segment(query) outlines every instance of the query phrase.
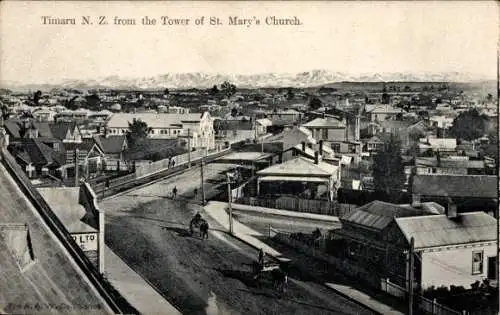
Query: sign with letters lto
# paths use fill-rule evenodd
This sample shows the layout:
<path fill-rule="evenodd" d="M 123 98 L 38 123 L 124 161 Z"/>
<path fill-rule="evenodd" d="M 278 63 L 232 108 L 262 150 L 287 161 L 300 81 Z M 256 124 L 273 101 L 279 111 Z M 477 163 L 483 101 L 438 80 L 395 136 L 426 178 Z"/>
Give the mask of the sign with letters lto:
<path fill-rule="evenodd" d="M 98 233 L 78 233 L 76 234 L 72 234 L 72 237 L 75 241 L 80 247 L 83 251 L 89 251 L 98 250 Z"/>

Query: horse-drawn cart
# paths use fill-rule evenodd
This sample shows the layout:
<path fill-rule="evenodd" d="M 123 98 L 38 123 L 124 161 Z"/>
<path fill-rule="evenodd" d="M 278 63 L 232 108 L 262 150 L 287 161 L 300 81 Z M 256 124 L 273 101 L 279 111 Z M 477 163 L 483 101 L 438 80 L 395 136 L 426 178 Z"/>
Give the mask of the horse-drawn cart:
<path fill-rule="evenodd" d="M 272 283 L 275 289 L 280 292 L 284 293 L 286 290 L 288 280 L 287 271 L 287 262 L 273 262 L 267 261 L 260 262 L 255 260 L 252 265 L 253 277 L 252 277 L 254 281 L 258 281 L 262 278 L 267 278 L 268 274 Z"/>

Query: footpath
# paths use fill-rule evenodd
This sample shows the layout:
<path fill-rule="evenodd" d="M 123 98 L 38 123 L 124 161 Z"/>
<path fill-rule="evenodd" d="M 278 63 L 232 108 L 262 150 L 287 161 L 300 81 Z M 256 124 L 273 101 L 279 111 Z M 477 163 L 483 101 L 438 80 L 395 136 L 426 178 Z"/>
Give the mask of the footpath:
<path fill-rule="evenodd" d="M 344 284 L 329 283 L 325 283 L 326 286 L 341 295 L 366 307 L 379 314 L 400 315 L 405 314 L 371 297 L 365 293 Z M 266 253 L 278 260 L 290 260 L 281 253 L 258 239 L 266 236 L 254 230 L 235 220 L 233 220 L 233 236 L 250 245 L 258 249 L 262 248 Z M 229 229 L 229 217 L 226 211 L 228 204 L 224 202 L 210 201 L 205 207 L 205 211 L 215 220 L 226 229 Z M 268 209 L 271 211 L 280 211 L 273 209 Z M 259 210 L 264 211 L 265 207 Z M 301 215 L 301 213 L 296 214 Z"/>
<path fill-rule="evenodd" d="M 172 305 L 162 296 L 148 282 L 132 269 L 106 245 L 105 254 L 105 273 L 109 281 L 118 292 L 139 312 L 146 315 L 153 314 L 159 314 L 179 315 L 183 314 Z"/>
<path fill-rule="evenodd" d="M 244 212 L 249 212 L 258 213 L 263 215 L 276 216 L 283 216 L 291 218 L 298 218 L 302 219 L 323 221 L 335 223 L 339 223 L 340 221 L 338 217 L 334 216 L 325 215 L 309 213 L 284 210 L 275 209 L 241 204 L 232 203 L 232 209 Z"/>

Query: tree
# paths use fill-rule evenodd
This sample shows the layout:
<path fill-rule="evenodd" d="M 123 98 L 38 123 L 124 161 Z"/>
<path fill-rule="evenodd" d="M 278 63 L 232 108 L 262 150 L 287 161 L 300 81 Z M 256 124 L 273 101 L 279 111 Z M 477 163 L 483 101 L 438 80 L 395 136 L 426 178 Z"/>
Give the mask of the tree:
<path fill-rule="evenodd" d="M 0 101 L 0 106 L 2 118 L 3 120 L 7 120 L 8 119 L 10 115 L 10 111 L 8 106 L 5 104 L 1 102 Z"/>
<path fill-rule="evenodd" d="M 383 150 L 379 152 L 374 156 L 373 165 L 373 173 L 375 190 L 385 192 L 389 197 L 393 193 L 401 191 L 404 187 L 406 179 L 403 162 L 401 155 L 401 142 L 395 135 L 391 134 L 388 140 L 385 141 Z"/>
<path fill-rule="evenodd" d="M 219 90 L 217 86 L 218 85 L 214 85 L 210 90 L 209 92 L 211 96 L 215 96 L 218 95 L 219 91 Z"/>
<path fill-rule="evenodd" d="M 295 94 L 292 88 L 288 88 L 287 91 L 286 96 L 287 100 L 292 100 L 294 98 Z"/>
<path fill-rule="evenodd" d="M 487 117 L 481 114 L 475 109 L 468 110 L 470 111 L 460 113 L 454 120 L 451 128 L 450 129 L 451 134 L 457 138 L 469 141 L 479 138 L 484 135 L 487 131 Z"/>
<path fill-rule="evenodd" d="M 88 108 L 95 110 L 98 110 L 100 107 L 100 99 L 98 95 L 96 94 L 92 94 L 85 97 L 87 104 Z"/>
<path fill-rule="evenodd" d="M 493 97 L 491 93 L 488 93 L 487 97 L 487 101 L 490 102 L 492 101 Z"/>
<path fill-rule="evenodd" d="M 34 94 L 33 101 L 35 106 L 38 106 L 39 105 L 39 101 L 42 96 L 42 92 L 39 90 L 37 90 Z"/>
<path fill-rule="evenodd" d="M 168 88 L 166 88 L 163 93 L 164 96 L 168 96 L 170 93 L 170 92 Z"/>
<path fill-rule="evenodd" d="M 309 106 L 310 110 L 317 110 L 322 107 L 322 102 L 319 98 L 315 97 L 313 97 L 309 102 Z"/>
<path fill-rule="evenodd" d="M 236 108 L 232 108 L 231 111 L 231 117 L 236 117 L 238 116 L 238 112 Z"/>
<path fill-rule="evenodd" d="M 134 118 L 133 121 L 128 123 L 129 127 L 129 129 L 127 133 L 127 139 L 132 146 L 136 144 L 141 140 L 145 139 L 152 130 L 146 123 L 139 119 Z"/>
<path fill-rule="evenodd" d="M 224 95 L 228 98 L 229 98 L 236 93 L 236 86 L 227 81 L 224 81 L 221 86 L 221 90 Z"/>

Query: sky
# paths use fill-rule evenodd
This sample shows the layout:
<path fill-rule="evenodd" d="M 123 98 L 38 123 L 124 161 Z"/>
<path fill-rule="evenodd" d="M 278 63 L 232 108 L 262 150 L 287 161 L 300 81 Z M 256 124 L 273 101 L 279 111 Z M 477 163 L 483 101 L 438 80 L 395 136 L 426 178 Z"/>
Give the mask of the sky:
<path fill-rule="evenodd" d="M 496 79 L 496 61 L 499 32 L 499 7 L 495 1 L 458 2 L 432 1 L 399 2 L 395 1 L 325 2 L 296 1 L 292 2 L 143 2 L 139 3 L 115 1 L 84 2 L 2 1 L 0 5 L 0 80 L 27 83 L 53 83 L 67 78 L 90 79 L 116 75 L 122 77 L 147 77 L 169 73 L 202 72 L 228 74 L 249 74 L 274 72 L 289 73 L 322 69 L 353 74 L 395 72 L 464 72 L 491 79 Z M 299 18 L 302 26 L 272 26 L 264 24 L 267 16 Z M 248 27 L 228 25 L 229 16 L 260 19 L 261 24 Z M 42 16 L 76 19 L 77 25 L 42 25 Z M 171 26 L 159 25 L 161 16 L 191 19 L 189 26 Z M 122 18 L 135 18 L 137 26 L 112 25 L 114 16 Z M 141 18 L 147 16 L 158 19 L 157 25 L 141 25 Z M 210 16 L 219 17 L 224 25 L 217 26 L 206 25 Z M 94 25 L 81 25 L 81 16 L 89 15 L 94 21 Z M 107 16 L 108 25 L 97 25 L 97 16 Z M 204 25 L 194 25 L 194 20 L 204 16 Z"/>

